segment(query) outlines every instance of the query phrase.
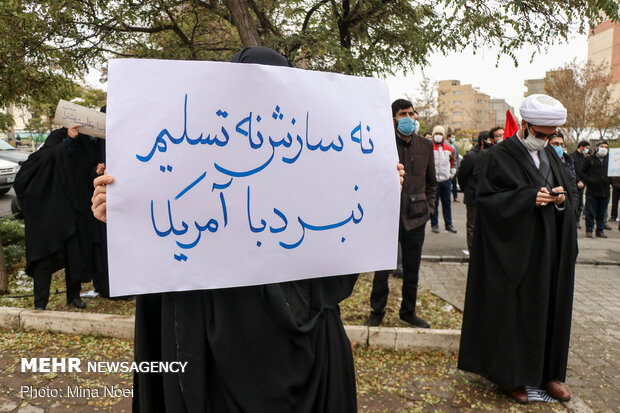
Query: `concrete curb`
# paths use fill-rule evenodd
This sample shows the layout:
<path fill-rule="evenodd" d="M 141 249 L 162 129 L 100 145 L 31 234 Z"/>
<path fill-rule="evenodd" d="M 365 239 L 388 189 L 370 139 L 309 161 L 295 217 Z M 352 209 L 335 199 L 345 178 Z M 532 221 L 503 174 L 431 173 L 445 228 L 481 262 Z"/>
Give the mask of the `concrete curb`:
<path fill-rule="evenodd" d="M 469 263 L 469 256 L 443 256 L 423 255 L 421 259 L 426 262 L 451 263 Z M 584 258 L 576 260 L 578 265 L 608 266 L 620 266 L 620 261 L 602 260 Z"/>
<path fill-rule="evenodd" d="M 134 316 L 99 314 L 80 312 L 46 311 L 27 310 L 19 308 L 5 307 L 0 307 L 0 328 L 34 330 L 80 335 L 96 335 L 124 339 L 134 339 Z M 461 334 L 459 330 L 424 329 L 385 327 L 345 326 L 345 330 L 350 341 L 364 347 L 412 351 L 440 351 L 448 353 L 457 353 Z"/>
<path fill-rule="evenodd" d="M 387 327 L 345 326 L 345 330 L 350 341 L 364 347 L 375 349 L 390 349 L 400 351 L 417 351 L 421 352 L 434 351 L 440 351 L 446 353 L 457 354 L 460 340 L 460 330 L 403 328 Z"/>
<path fill-rule="evenodd" d="M 134 316 L 129 316 L 88 313 L 84 312 L 40 311 L 8 307 L 0 307 L 0 328 L 18 329 L 46 331 L 79 335 L 98 335 L 123 339 L 134 339 Z"/>

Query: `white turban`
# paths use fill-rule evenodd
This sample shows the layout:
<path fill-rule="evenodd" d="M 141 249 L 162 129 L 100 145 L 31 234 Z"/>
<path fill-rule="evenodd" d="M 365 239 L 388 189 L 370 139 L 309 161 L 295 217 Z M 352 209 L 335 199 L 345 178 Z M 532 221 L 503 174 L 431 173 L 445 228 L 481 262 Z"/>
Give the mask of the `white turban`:
<path fill-rule="evenodd" d="M 557 100 L 547 95 L 541 94 L 534 94 L 527 97 L 523 102 L 520 108 L 520 113 L 523 119 L 530 124 L 536 126 L 561 126 L 566 122 L 567 112 L 566 108 Z"/>

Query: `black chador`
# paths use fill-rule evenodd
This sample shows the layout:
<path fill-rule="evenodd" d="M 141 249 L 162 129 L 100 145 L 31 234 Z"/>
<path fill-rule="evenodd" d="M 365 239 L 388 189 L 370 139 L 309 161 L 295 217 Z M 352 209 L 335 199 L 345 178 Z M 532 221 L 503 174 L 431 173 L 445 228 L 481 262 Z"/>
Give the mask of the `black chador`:
<path fill-rule="evenodd" d="M 542 186 L 570 188 L 563 166 L 554 151 L 548 147 L 544 149 L 549 166 L 538 170 L 529 153 L 516 135 L 486 151 L 478 176 L 477 199 L 477 213 L 472 252 L 469 268 L 458 367 L 479 374 L 506 389 L 511 389 L 526 385 L 537 386 L 551 380 L 565 381 L 570 333 L 575 264 L 577 253 L 576 226 L 571 194 L 567 194 L 563 210 L 552 204 L 541 207 L 536 206 L 536 195 Z"/>
<path fill-rule="evenodd" d="M 80 134 L 74 139 L 68 137 L 66 127 L 51 132 L 41 148 L 29 156 L 22 166 L 16 177 L 14 187 L 24 218 L 25 223 L 27 274 L 34 277 L 35 308 L 46 308 L 49 296 L 49 286 L 52 274 L 60 269 L 65 267 L 67 294 L 67 300 L 70 302 L 79 296 L 81 282 L 89 281 L 101 265 L 96 234 L 96 223 L 91 210 L 91 200 L 93 189 L 91 174 L 92 169 L 96 164 L 94 138 Z"/>
<path fill-rule="evenodd" d="M 134 377 L 134 412 L 161 413 L 188 413 L 192 412 L 219 413 L 261 412 L 296 413 L 357 413 L 355 374 L 351 347 L 342 323 L 338 304 L 352 293 L 357 276 L 351 275 L 238 288 L 144 295 L 136 298 L 135 361 L 188 361 L 185 373 L 137 373 Z M 270 49 L 256 47 L 245 49 L 236 55 L 233 61 L 290 66 L 288 61 Z"/>

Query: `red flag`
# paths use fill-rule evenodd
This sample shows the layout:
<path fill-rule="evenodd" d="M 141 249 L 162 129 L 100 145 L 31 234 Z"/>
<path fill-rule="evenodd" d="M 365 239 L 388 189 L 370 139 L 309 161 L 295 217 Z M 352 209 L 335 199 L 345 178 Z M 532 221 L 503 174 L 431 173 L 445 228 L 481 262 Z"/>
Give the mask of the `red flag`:
<path fill-rule="evenodd" d="M 506 121 L 504 131 L 504 135 L 505 139 L 511 137 L 520 129 L 518 124 L 509 109 L 508 109 L 506 113 Z"/>

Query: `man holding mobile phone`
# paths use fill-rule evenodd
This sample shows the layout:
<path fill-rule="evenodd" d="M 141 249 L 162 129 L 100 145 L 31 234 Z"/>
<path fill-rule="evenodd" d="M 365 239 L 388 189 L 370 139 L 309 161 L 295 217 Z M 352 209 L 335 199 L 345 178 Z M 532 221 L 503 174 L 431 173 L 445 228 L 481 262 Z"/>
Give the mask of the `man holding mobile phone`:
<path fill-rule="evenodd" d="M 542 387 L 555 399 L 566 401 L 570 399 L 570 394 L 565 384 L 572 311 L 572 302 L 577 245 L 575 217 L 571 186 L 560 159 L 547 143 L 566 120 L 566 110 L 560 102 L 548 95 L 530 95 L 521 106 L 522 128 L 513 136 L 487 150 L 480 160 L 476 198 L 477 212 L 469 268 L 458 365 L 460 369 L 479 374 L 500 386 L 508 396 L 520 403 L 529 402 L 525 386 Z"/>

